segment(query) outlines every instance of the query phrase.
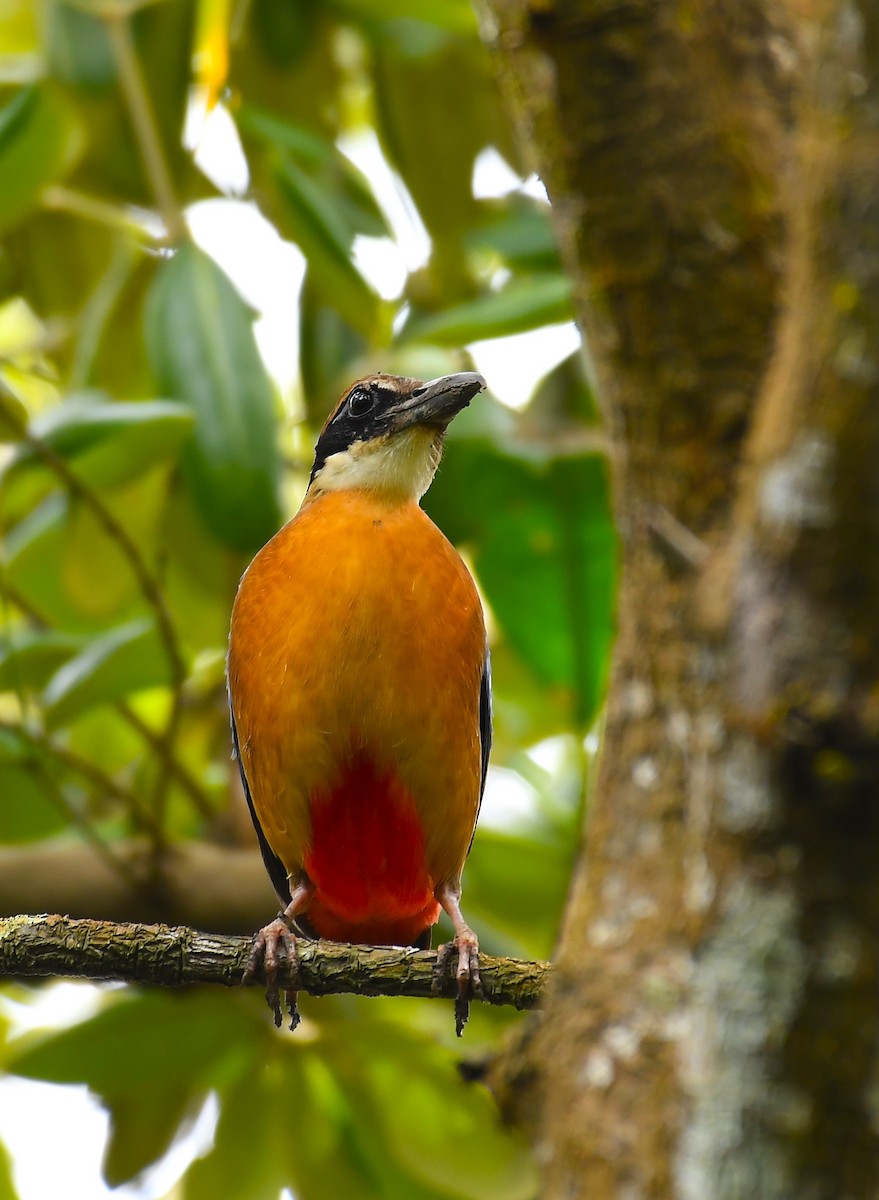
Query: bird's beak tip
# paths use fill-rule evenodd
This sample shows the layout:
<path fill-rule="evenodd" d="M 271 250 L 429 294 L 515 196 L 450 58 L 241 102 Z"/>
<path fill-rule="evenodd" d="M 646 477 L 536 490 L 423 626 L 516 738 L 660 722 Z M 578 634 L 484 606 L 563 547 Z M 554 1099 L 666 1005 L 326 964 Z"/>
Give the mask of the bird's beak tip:
<path fill-rule="evenodd" d="M 461 372 L 436 378 L 416 387 L 405 407 L 410 422 L 418 421 L 445 426 L 480 392 L 486 388 L 486 382 L 482 375 L 475 372 Z"/>

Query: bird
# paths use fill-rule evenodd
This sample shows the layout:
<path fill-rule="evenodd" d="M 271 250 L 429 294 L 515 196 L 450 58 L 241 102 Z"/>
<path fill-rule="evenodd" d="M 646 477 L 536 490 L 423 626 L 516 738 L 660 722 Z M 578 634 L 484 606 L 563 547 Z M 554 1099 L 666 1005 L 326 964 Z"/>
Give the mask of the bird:
<path fill-rule="evenodd" d="M 441 910 L 451 919 L 455 937 L 438 954 L 439 973 L 456 964 L 456 1032 L 461 1036 L 471 996 L 482 996 L 478 938 L 460 910 L 462 870 L 472 844 L 485 785 L 492 734 L 490 658 L 483 609 L 474 580 L 457 551 L 419 505 L 439 466 L 447 426 L 486 385 L 481 374 L 461 372 L 426 381 L 380 373 L 361 378 L 345 389 L 318 436 L 310 479 L 300 510 L 258 553 L 240 580 L 232 611 L 227 670 L 234 751 L 264 863 L 282 906 L 279 915 L 255 934 L 244 979 L 264 971 L 268 1004 L 282 1024 L 277 977 L 281 955 L 297 962 L 296 937 L 317 937 L 360 944 L 428 947 Z M 300 1021 L 295 993 L 288 993 L 292 1029 Z"/>

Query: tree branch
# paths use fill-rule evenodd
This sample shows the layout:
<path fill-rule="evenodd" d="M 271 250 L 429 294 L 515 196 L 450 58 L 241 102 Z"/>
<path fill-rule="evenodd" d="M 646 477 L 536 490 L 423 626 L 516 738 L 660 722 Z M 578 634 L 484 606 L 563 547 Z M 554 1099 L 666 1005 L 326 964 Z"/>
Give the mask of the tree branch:
<path fill-rule="evenodd" d="M 172 987 L 200 983 L 239 986 L 251 946 L 251 939 L 198 932 L 189 928 L 73 919 L 57 915 L 11 916 L 0 921 L 0 976 L 33 977 L 56 976 L 119 981 Z M 360 946 L 304 939 L 299 941 L 300 962 L 297 970 L 281 967 L 279 983 L 317 996 L 345 993 L 367 996 L 455 997 L 456 985 L 451 968 L 435 993 L 433 976 L 437 953 L 410 949 Z M 526 1009 L 537 1007 L 551 971 L 550 964 L 482 955 L 479 962 L 486 1002 Z"/>

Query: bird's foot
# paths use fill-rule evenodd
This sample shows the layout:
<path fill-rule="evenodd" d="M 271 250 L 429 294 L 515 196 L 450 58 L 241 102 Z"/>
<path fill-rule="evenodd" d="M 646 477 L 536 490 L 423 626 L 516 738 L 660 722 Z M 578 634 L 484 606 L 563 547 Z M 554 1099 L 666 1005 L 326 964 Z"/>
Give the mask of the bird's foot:
<path fill-rule="evenodd" d="M 455 1003 L 456 1035 L 461 1037 L 469 1016 L 469 1006 L 472 998 L 485 999 L 479 968 L 479 946 L 477 936 L 468 927 L 457 933 L 452 941 L 438 948 L 434 979 L 434 989 L 439 991 L 453 961 L 457 958 L 455 973 L 457 992 Z"/>
<path fill-rule="evenodd" d="M 266 999 L 268 1006 L 273 1013 L 275 1026 L 280 1029 L 283 1020 L 279 987 L 277 978 L 282 954 L 292 970 L 298 968 L 299 958 L 295 931 L 283 912 L 255 934 L 242 980 L 243 985 L 249 983 L 262 969 L 266 986 Z M 300 1021 L 296 990 L 284 990 L 290 1016 L 290 1030 L 294 1031 Z"/>

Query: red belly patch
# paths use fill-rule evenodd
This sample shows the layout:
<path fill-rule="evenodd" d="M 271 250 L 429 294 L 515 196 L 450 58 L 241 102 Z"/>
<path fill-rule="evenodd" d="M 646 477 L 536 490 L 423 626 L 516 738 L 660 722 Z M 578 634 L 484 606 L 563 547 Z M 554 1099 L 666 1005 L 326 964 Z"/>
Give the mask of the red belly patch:
<path fill-rule="evenodd" d="M 438 918 L 439 910 L 425 863 L 423 831 L 412 797 L 393 773 L 379 773 L 367 757 L 355 758 L 332 787 L 311 795 L 312 844 L 303 864 L 316 890 L 308 909 L 308 916 L 317 933 L 330 939 L 375 944 L 410 944 Z"/>

